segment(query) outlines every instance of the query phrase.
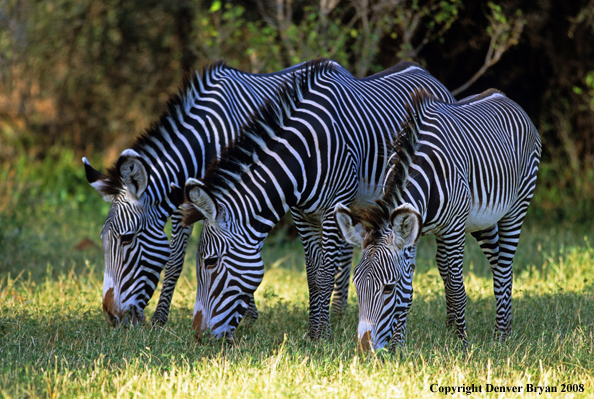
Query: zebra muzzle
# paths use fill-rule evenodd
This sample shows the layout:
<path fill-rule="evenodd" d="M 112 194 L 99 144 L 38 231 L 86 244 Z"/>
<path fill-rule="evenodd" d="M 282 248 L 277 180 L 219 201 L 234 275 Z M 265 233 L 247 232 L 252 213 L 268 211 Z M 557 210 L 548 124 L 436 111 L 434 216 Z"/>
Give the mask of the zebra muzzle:
<path fill-rule="evenodd" d="M 102 305 L 102 309 L 106 317 L 106 321 L 114 328 L 119 322 L 121 318 L 119 310 L 115 302 L 114 295 L 114 289 L 110 288 L 104 296 Z"/>
<path fill-rule="evenodd" d="M 126 327 L 131 326 L 135 327 L 139 324 L 145 323 L 144 311 L 137 306 L 132 306 L 122 313 L 117 308 L 112 299 L 110 302 L 111 296 L 106 294 L 106 299 L 103 303 L 103 311 L 106 316 L 107 322 L 113 327 L 119 327 L 117 326 Z"/>

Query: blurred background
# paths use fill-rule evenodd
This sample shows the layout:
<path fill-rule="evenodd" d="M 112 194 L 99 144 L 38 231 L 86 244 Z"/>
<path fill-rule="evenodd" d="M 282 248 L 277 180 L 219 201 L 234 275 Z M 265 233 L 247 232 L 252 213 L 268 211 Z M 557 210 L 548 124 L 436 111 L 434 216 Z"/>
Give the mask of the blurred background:
<path fill-rule="evenodd" d="M 41 212 L 107 211 L 107 206 L 87 184 L 80 158 L 86 155 L 99 170 L 111 164 L 123 150 L 158 117 L 171 95 L 177 92 L 184 73 L 221 58 L 233 67 L 252 72 L 270 72 L 318 57 L 333 58 L 358 77 L 368 76 L 406 59 L 421 63 L 461 99 L 494 86 L 524 107 L 542 136 L 544 150 L 536 196 L 529 216 L 546 222 L 593 220 L 594 178 L 594 0 L 469 1 L 453 0 L 261 0 L 252 1 L 194 0 L 165 1 L 139 0 L 0 0 L 0 215 L 3 223 L 17 227 L 0 229 L 0 243 Z"/>

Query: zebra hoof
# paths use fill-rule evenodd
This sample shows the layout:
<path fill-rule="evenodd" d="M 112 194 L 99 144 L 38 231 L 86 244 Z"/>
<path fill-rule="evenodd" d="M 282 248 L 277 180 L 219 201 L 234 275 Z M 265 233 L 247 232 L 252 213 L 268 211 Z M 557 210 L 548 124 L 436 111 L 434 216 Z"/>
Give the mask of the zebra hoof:
<path fill-rule="evenodd" d="M 447 328 L 451 329 L 456 327 L 456 317 L 454 313 L 448 313 L 446 319 L 446 328 Z"/>
<path fill-rule="evenodd" d="M 403 360 L 405 348 L 405 342 L 403 338 L 399 336 L 400 337 L 393 337 L 390 344 L 388 352 L 393 355 L 398 355 L 400 356 L 400 360 Z"/>
<path fill-rule="evenodd" d="M 459 349 L 461 353 L 464 357 L 468 356 L 472 347 L 472 344 L 466 339 L 459 341 Z"/>
<path fill-rule="evenodd" d="M 499 329 L 501 328 L 496 328 L 494 332 L 494 340 L 501 342 L 504 342 L 510 337 L 511 333 L 511 328 Z"/>
<path fill-rule="evenodd" d="M 151 325 L 154 327 L 162 327 L 166 324 L 168 320 L 168 316 L 167 314 L 163 314 L 157 310 L 153 315 L 152 319 L 151 320 Z"/>

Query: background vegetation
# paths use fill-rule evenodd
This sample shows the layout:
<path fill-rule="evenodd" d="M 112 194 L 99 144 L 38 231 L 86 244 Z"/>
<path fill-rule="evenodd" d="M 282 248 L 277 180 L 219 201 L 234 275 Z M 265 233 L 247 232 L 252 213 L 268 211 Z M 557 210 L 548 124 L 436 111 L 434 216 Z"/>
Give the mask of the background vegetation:
<path fill-rule="evenodd" d="M 590 204 L 594 196 L 594 43 L 594 0 L 563 2 L 551 0 L 528 1 L 396 0 L 180 0 L 172 2 L 125 0 L 56 0 L 39 2 L 31 0 L 0 0 L 0 161 L 3 170 L 14 169 L 14 164 L 21 156 L 30 163 L 58 157 L 65 151 L 94 158 L 94 165 L 109 164 L 159 115 L 170 95 L 176 91 L 184 72 L 222 58 L 234 67 L 253 72 L 269 72 L 321 56 L 337 60 L 359 78 L 377 72 L 405 59 L 420 62 L 461 98 L 495 86 L 520 104 L 529 114 L 543 138 L 544 152 L 536 203 L 544 217 L 580 219 L 592 215 Z M 8 193 L 17 181 L 1 182 L 0 193 Z"/>
<path fill-rule="evenodd" d="M 493 384 L 506 385 L 584 383 L 586 395 L 594 395 L 591 371 L 594 367 L 594 278 L 593 271 L 594 130 L 594 0 L 559 1 L 359 0 L 158 1 L 116 0 L 0 0 L 0 305 L 0 397 L 183 397 L 187 396 L 276 397 L 427 397 L 429 385 Z M 269 72 L 320 56 L 334 58 L 360 78 L 404 60 L 421 62 L 460 98 L 495 86 L 526 109 L 543 137 L 544 151 L 537 189 L 524 229 L 515 265 L 513 337 L 503 345 L 491 341 L 494 307 L 491 271 L 472 238 L 465 256 L 465 280 L 469 296 L 468 327 L 473 346 L 467 355 L 458 350 L 454 335 L 445 329 L 443 288 L 434 263 L 434 240 L 426 237 L 421 243 L 407 346 L 399 356 L 361 356 L 355 348 L 356 299 L 352 291 L 347 315 L 332 321 L 332 340 L 315 344 L 306 339 L 307 308 L 303 250 L 285 228 L 276 231 L 265 244 L 266 276 L 255 298 L 263 313 L 252 329 L 240 328 L 238 344 L 230 348 L 218 342 L 195 343 L 190 326 L 195 291 L 194 254 L 198 231 L 194 232 L 179 290 L 175 293 L 170 322 L 165 328 L 110 329 L 104 321 L 100 304 L 103 264 L 99 234 L 109 207 L 86 182 L 80 158 L 87 155 L 97 167 L 109 165 L 159 115 L 170 95 L 176 91 L 184 72 L 221 58 L 238 68 L 254 72 Z M 149 319 L 157 302 L 153 298 L 146 312 Z"/>

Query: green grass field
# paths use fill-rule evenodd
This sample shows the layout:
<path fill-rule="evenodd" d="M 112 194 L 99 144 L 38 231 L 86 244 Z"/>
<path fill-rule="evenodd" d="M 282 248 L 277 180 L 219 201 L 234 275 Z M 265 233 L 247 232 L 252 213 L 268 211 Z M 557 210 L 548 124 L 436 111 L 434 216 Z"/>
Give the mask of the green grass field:
<path fill-rule="evenodd" d="M 420 245 L 415 280 L 415 296 L 408 322 L 407 343 L 400 353 L 361 355 L 356 347 L 357 304 L 352 286 L 346 315 L 332 320 L 332 339 L 314 343 L 307 338 L 307 292 L 303 252 L 299 243 L 288 241 L 281 230 L 266 241 L 264 256 L 267 268 L 264 280 L 255 295 L 261 318 L 250 328 L 239 326 L 236 345 L 230 346 L 215 340 L 196 342 L 191 328 L 195 291 L 194 252 L 197 245 L 197 231 L 192 237 L 186 266 L 175 294 L 169 323 L 163 328 L 152 329 L 149 324 L 132 329 L 109 328 L 101 312 L 103 261 L 99 235 L 108 208 L 84 185 L 78 192 L 53 199 L 40 192 L 38 196 L 17 197 L 1 211 L 0 254 L 0 396 L 11 398 L 38 397 L 150 397 L 161 398 L 186 397 L 328 397 L 379 398 L 442 397 L 445 387 L 481 387 L 471 397 L 491 396 L 512 397 L 594 397 L 594 229 L 589 225 L 569 225 L 545 223 L 533 216 L 526 223 L 515 264 L 513 300 L 513 336 L 503 344 L 492 340 L 495 311 L 491 272 L 477 244 L 469 238 L 465 259 L 465 282 L 468 295 L 467 322 L 471 346 L 468 352 L 461 350 L 454 333 L 445 328 L 445 305 L 443 286 L 434 262 L 435 245 L 433 237 L 424 237 Z M 526 393 L 530 385 L 557 389 L 557 393 Z M 146 310 L 149 320 L 157 303 L 158 290 Z M 485 392 L 518 387 L 519 393 Z M 94 245 L 87 248 L 76 248 L 88 238 Z"/>

